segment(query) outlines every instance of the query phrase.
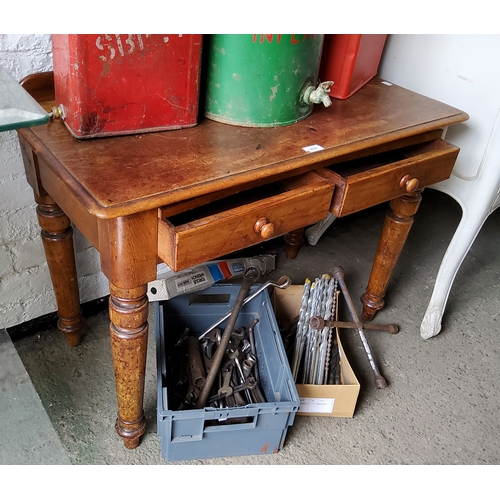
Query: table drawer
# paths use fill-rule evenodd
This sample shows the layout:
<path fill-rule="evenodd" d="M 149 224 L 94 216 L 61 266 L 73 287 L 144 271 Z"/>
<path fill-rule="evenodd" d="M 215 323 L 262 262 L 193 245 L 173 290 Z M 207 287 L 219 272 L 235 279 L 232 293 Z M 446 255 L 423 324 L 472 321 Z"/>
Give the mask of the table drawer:
<path fill-rule="evenodd" d="M 314 223 L 326 217 L 330 206 L 334 187 L 331 182 L 314 172 L 309 172 L 305 174 L 242 192 L 169 218 L 159 220 L 158 241 L 158 255 L 175 272 L 253 245 Z"/>
<path fill-rule="evenodd" d="M 338 217 L 347 215 L 358 211 L 398 197 L 408 192 L 412 192 L 448 178 L 451 173 L 458 155 L 459 148 L 439 139 L 429 142 L 398 149 L 369 157 L 338 164 L 324 169 L 322 175 L 334 183 L 336 187 L 332 201 L 331 212 Z"/>

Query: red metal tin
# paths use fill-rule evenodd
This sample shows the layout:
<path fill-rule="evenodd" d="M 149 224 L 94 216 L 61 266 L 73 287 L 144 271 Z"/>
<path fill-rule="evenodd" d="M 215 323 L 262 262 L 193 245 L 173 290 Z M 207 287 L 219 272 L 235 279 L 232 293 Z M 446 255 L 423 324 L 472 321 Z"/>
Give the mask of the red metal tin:
<path fill-rule="evenodd" d="M 321 81 L 334 81 L 329 95 L 334 98 L 345 99 L 351 96 L 377 74 L 378 68 L 387 36 L 383 34 L 330 34 L 325 36 L 319 76 Z"/>
<path fill-rule="evenodd" d="M 54 80 L 57 104 L 62 107 L 64 122 L 72 134 L 78 139 L 139 133 L 191 127 L 196 125 L 198 117 L 202 35 L 81 35 L 52 35 L 53 52 Z"/>

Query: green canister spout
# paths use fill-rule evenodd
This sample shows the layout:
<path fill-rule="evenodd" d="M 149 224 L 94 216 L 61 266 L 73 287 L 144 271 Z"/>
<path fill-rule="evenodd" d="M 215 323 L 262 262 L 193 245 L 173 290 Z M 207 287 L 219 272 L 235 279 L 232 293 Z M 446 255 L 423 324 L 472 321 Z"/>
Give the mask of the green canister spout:
<path fill-rule="evenodd" d="M 310 86 L 306 87 L 301 98 L 301 100 L 305 105 L 323 103 L 325 107 L 329 107 L 332 103 L 332 102 L 329 96 L 330 88 L 334 83 L 333 81 L 327 81 L 319 84 L 317 88 Z"/>

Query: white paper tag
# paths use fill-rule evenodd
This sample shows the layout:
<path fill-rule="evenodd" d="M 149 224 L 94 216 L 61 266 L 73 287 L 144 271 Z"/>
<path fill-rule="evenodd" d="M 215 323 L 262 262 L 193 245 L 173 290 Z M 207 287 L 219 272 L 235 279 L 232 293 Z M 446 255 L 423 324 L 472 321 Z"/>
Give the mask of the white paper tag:
<path fill-rule="evenodd" d="M 382 81 L 381 83 L 387 86 L 392 86 L 393 84 L 387 81 Z"/>
<path fill-rule="evenodd" d="M 314 152 L 323 150 L 325 149 L 321 146 L 316 144 L 315 145 L 307 146 L 302 148 L 304 151 L 309 152 Z"/>
<path fill-rule="evenodd" d="M 335 401 L 335 398 L 304 398 L 300 397 L 300 406 L 297 412 L 312 413 L 332 413 Z"/>

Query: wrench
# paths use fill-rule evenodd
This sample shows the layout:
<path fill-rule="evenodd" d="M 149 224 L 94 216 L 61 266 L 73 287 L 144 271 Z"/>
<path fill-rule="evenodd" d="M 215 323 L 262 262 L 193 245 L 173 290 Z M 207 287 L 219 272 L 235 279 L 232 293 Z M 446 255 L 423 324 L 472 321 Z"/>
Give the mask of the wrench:
<path fill-rule="evenodd" d="M 245 377 L 240 359 L 240 351 L 237 347 L 237 349 L 230 351 L 229 349 L 226 353 L 230 359 L 234 361 L 236 369 L 237 369 L 236 374 L 240 384 L 245 384 Z M 251 395 L 250 389 L 246 389 L 244 390 L 248 403 L 254 403 L 253 399 Z"/>
<path fill-rule="evenodd" d="M 240 311 L 243 305 L 244 300 L 247 295 L 250 288 L 261 276 L 261 270 L 255 266 L 248 266 L 245 270 L 243 281 L 233 307 L 230 313 L 228 322 L 223 334 L 219 345 L 212 360 L 211 368 L 207 376 L 205 385 L 202 389 L 195 406 L 198 409 L 203 408 L 207 402 L 208 396 L 211 390 L 218 372 L 229 341 L 237 320 Z"/>
<path fill-rule="evenodd" d="M 256 380 L 252 377 L 248 377 L 245 382 L 235 387 L 227 386 L 223 386 L 219 389 L 218 394 L 211 397 L 207 402 L 212 403 L 222 399 L 230 397 L 237 393 L 247 389 L 254 389 L 256 386 Z M 231 406 L 235 406 L 234 404 Z"/>
<path fill-rule="evenodd" d="M 262 285 L 251 295 L 245 298 L 242 305 L 243 306 L 252 300 L 264 290 L 270 286 L 281 289 L 286 289 L 292 282 L 291 278 L 287 276 L 282 276 L 276 282 L 271 280 L 267 281 Z M 225 320 L 231 316 L 232 310 L 230 310 L 200 335 L 197 338 L 200 339 L 207 335 L 213 329 L 220 325 Z"/>
<path fill-rule="evenodd" d="M 234 362 L 230 361 L 223 366 L 221 370 L 222 379 L 221 386 L 219 390 L 217 395 L 212 397 L 208 402 L 216 401 L 225 398 L 227 407 L 232 407 L 236 406 L 235 396 L 233 395 L 234 391 L 231 386 L 230 387 L 234 366 Z"/>
<path fill-rule="evenodd" d="M 233 349 L 239 347 L 242 342 L 246 337 L 246 330 L 241 327 L 236 329 L 232 332 L 228 345 L 228 348 Z"/>
<path fill-rule="evenodd" d="M 331 275 L 336 278 L 340 286 L 355 325 L 360 337 L 371 367 L 374 374 L 375 386 L 379 389 L 387 387 L 387 383 L 384 377 L 380 373 L 363 330 L 363 326 L 359 319 L 350 295 L 344 280 L 344 271 L 342 267 L 335 267 Z"/>
<path fill-rule="evenodd" d="M 251 348 L 251 352 L 253 356 L 255 359 L 255 363 L 254 374 L 258 384 L 260 385 L 260 376 L 258 368 L 257 353 L 255 343 L 254 328 L 259 321 L 259 318 L 254 318 L 254 319 L 248 329 L 248 332 L 249 340 Z"/>
<path fill-rule="evenodd" d="M 255 379 L 256 383 L 254 387 L 250 389 L 253 399 L 258 403 L 266 402 L 265 398 L 260 389 L 259 384 L 257 384 L 258 377 L 257 373 L 257 369 L 256 362 L 257 364 L 257 359 L 253 354 L 249 354 L 243 361 L 242 369 L 245 380 Z M 254 376 L 251 375 L 252 371 L 256 371 L 255 372 Z"/>

